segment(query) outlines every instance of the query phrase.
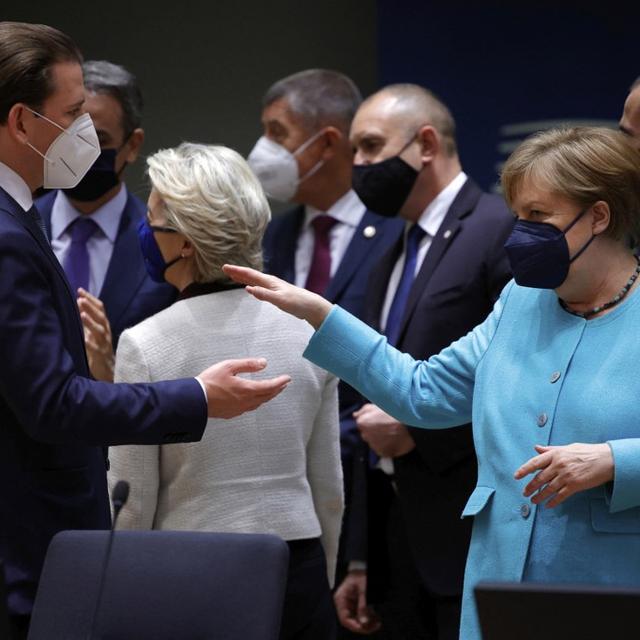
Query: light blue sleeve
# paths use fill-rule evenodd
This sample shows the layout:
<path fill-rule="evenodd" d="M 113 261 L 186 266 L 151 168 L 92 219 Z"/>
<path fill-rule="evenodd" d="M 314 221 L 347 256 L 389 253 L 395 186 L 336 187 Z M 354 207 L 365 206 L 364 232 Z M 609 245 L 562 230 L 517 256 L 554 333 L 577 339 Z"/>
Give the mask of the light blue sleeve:
<path fill-rule="evenodd" d="M 427 361 L 417 361 L 387 344 L 387 339 L 336 305 L 310 341 L 304 355 L 309 360 L 333 373 L 361 392 L 365 397 L 404 424 L 426 428 L 446 428 L 468 423 L 471 419 L 472 403 L 476 369 L 495 333 L 512 285 L 507 285 L 488 318 L 468 334 Z"/>
<path fill-rule="evenodd" d="M 614 461 L 614 478 L 612 491 L 608 492 L 609 504 L 609 509 L 613 513 L 634 507 L 640 506 L 640 438 L 630 438 L 617 440 L 607 441 L 612 450 Z"/>

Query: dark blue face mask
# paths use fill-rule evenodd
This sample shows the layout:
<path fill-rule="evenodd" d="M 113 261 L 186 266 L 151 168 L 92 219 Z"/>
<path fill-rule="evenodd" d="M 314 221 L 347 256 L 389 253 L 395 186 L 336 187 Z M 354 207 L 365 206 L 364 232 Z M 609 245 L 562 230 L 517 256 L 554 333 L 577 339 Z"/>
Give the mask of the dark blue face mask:
<path fill-rule="evenodd" d="M 147 271 L 151 279 L 156 282 L 161 283 L 165 282 L 165 273 L 168 268 L 183 258 L 181 255 L 168 262 L 165 261 L 155 239 L 154 232 L 173 233 L 178 233 L 175 229 L 164 227 L 149 225 L 147 220 L 143 219 L 138 226 L 138 235 L 141 249 Z"/>
<path fill-rule="evenodd" d="M 566 234 L 590 208 L 590 206 L 579 213 L 573 221 L 563 230 L 548 223 L 518 220 L 504 246 L 509 260 L 513 276 L 517 284 L 521 286 L 544 289 L 555 289 L 561 285 L 567 277 L 571 263 L 581 255 L 596 237 L 594 234 L 572 258 L 570 254 Z"/>

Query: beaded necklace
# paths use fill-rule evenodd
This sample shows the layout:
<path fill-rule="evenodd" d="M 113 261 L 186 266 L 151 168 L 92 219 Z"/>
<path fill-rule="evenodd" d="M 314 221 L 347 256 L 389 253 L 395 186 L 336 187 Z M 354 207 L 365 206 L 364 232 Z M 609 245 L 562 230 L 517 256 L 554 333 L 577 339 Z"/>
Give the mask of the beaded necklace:
<path fill-rule="evenodd" d="M 601 312 L 617 305 L 624 299 L 636 280 L 640 274 L 640 256 L 634 256 L 638 264 L 637 265 L 633 273 L 625 285 L 617 295 L 610 301 L 583 312 L 571 310 L 565 301 L 560 298 L 558 299 L 560 304 L 564 310 L 576 316 L 587 319 Z"/>

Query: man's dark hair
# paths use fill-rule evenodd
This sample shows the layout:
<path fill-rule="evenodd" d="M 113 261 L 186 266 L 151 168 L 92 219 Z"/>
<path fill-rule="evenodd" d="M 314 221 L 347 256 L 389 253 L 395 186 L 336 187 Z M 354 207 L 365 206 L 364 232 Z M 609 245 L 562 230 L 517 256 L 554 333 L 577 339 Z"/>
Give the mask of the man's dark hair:
<path fill-rule="evenodd" d="M 51 75 L 51 66 L 63 62 L 73 62 L 82 63 L 81 52 L 70 37 L 49 25 L 8 22 L 0 22 L 0 125 L 5 125 L 10 110 L 16 103 L 24 103 L 35 110 L 39 110 L 48 97 L 55 91 Z"/>
<path fill-rule="evenodd" d="M 336 71 L 321 69 L 310 69 L 293 74 L 280 80 L 271 86 L 263 98 L 263 108 L 280 99 L 285 98 L 292 113 L 300 118 L 307 129 L 313 131 L 325 126 L 336 126 L 348 134 L 351 122 L 362 100 L 361 93 L 352 80 L 345 75 Z"/>
<path fill-rule="evenodd" d="M 84 82 L 86 89 L 97 94 L 111 95 L 120 105 L 122 110 L 122 128 L 125 140 L 137 128 L 141 126 L 142 119 L 143 101 L 136 77 L 122 66 L 106 61 L 91 60 L 83 63 Z"/>

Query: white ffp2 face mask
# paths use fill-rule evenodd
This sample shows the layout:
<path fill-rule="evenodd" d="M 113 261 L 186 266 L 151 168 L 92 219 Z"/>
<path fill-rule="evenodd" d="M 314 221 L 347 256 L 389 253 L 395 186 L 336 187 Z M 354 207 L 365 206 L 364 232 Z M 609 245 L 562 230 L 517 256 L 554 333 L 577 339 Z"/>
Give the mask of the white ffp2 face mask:
<path fill-rule="evenodd" d="M 100 146 L 97 134 L 89 113 L 80 116 L 66 129 L 43 115 L 26 107 L 34 114 L 61 130 L 60 134 L 51 144 L 44 155 L 28 142 L 28 146 L 44 159 L 44 179 L 43 186 L 48 189 L 66 189 L 75 187 L 91 167 L 100 154 Z"/>
<path fill-rule="evenodd" d="M 326 131 L 322 129 L 313 135 L 292 153 L 284 147 L 264 136 L 259 139 L 249 155 L 247 160 L 252 170 L 259 180 L 267 196 L 283 202 L 289 202 L 294 196 L 300 183 L 307 179 L 319 170 L 324 163 L 321 158 L 304 176 L 300 177 L 297 162 L 295 156 L 303 151 Z"/>

